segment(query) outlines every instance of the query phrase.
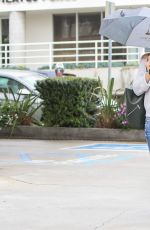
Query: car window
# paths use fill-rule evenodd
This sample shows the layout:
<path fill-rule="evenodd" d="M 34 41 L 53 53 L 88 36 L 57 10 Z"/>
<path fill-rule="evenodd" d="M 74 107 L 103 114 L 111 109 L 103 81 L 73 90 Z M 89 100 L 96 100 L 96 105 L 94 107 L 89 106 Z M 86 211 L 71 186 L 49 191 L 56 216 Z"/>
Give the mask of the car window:
<path fill-rule="evenodd" d="M 0 88 L 7 88 L 8 79 L 6 78 L 4 78 L 0 77 Z"/>
<path fill-rule="evenodd" d="M 9 93 L 11 91 L 15 94 L 19 92 L 19 91 L 23 89 L 27 89 L 24 85 L 17 81 L 13 79 L 5 77 L 0 76 L 0 92 L 4 92 L 2 91 L 6 90 L 4 91 Z"/>

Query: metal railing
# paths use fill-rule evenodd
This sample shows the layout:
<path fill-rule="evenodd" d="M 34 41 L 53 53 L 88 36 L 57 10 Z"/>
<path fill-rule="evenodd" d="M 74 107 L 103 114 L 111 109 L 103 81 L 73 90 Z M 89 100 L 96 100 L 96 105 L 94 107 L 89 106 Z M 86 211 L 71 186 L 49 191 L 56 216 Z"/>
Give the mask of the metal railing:
<path fill-rule="evenodd" d="M 40 67 L 47 66 L 51 69 L 56 62 L 62 62 L 69 67 L 69 66 L 74 65 L 74 67 L 85 66 L 90 66 L 96 68 L 100 67 L 107 66 L 108 62 L 108 40 L 88 40 L 84 41 L 69 41 L 65 42 L 33 43 L 27 43 L 5 44 L 0 44 L 0 67 L 14 66 L 35 67 L 35 68 Z M 122 65 L 131 64 L 135 64 L 139 62 L 139 57 L 141 54 L 141 49 L 135 47 L 131 47 L 119 46 L 114 42 L 112 42 L 112 65 L 118 66 Z"/>

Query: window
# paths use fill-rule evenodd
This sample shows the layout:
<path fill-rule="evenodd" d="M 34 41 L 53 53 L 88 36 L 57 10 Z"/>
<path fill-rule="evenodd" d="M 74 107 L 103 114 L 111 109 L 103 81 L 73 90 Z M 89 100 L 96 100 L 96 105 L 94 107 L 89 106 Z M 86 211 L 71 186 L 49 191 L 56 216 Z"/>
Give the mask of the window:
<path fill-rule="evenodd" d="M 71 41 L 71 40 L 75 41 L 76 39 L 76 37 L 75 14 L 68 14 L 64 15 L 55 15 L 54 18 L 54 41 Z M 56 62 L 60 62 L 67 61 L 68 59 L 68 57 L 65 57 L 65 55 L 74 55 L 76 51 L 68 50 L 70 48 L 75 48 L 75 44 L 58 44 L 53 46 L 55 50 L 54 53 L 55 56 L 58 55 L 63 57 L 55 57 L 54 60 Z M 69 61 L 75 61 L 75 59 L 74 57 L 70 57 L 69 56 Z M 62 49 L 62 51 L 59 50 L 60 49 Z M 65 49 L 66 47 L 66 51 Z M 58 48 L 58 51 L 57 50 Z"/>
<path fill-rule="evenodd" d="M 2 92 L 2 89 L 6 89 L 7 88 L 8 80 L 7 78 L 0 77 L 0 89 Z"/>
<path fill-rule="evenodd" d="M 2 44 L 8 44 L 9 42 L 9 20 L 7 19 L 3 19 L 1 20 L 2 34 Z M 5 51 L 0 54 L 2 55 L 2 61 L 3 65 L 5 63 L 6 65 L 6 62 L 9 63 L 9 52 L 5 53 L 6 50 L 5 50 L 5 46 L 1 46 L 1 51 Z M 7 45 L 7 48 L 6 46 L 8 52 L 9 48 Z"/>
<path fill-rule="evenodd" d="M 68 41 L 75 40 L 76 33 L 75 28 L 76 28 L 75 25 L 75 15 L 69 14 L 67 15 L 55 15 L 54 18 L 54 40 L 57 41 Z"/>
<path fill-rule="evenodd" d="M 13 79 L 0 76 L 0 92 L 2 92 L 3 94 L 4 91 L 9 93 L 9 92 L 11 93 L 12 92 L 16 94 L 17 92 L 18 94 L 21 89 L 26 89 L 26 87 L 22 84 Z"/>
<path fill-rule="evenodd" d="M 10 43 L 9 42 L 9 20 L 7 19 L 3 19 L 1 20 L 2 32 L 2 44 Z"/>
<path fill-rule="evenodd" d="M 99 30 L 100 26 L 100 20 L 101 14 L 99 13 L 88 13 L 84 14 L 79 14 L 79 41 L 86 40 L 100 40 Z M 91 43 L 79 43 L 79 54 L 81 55 L 79 58 L 80 61 L 94 61 L 95 57 L 95 45 L 94 41 L 93 43 L 89 42 Z"/>
<path fill-rule="evenodd" d="M 54 15 L 54 41 L 76 41 L 77 38 L 79 42 L 80 41 L 89 41 L 85 43 L 73 44 L 60 44 L 54 45 L 54 53 L 55 57 L 54 60 L 55 62 L 72 61 L 72 62 L 76 61 L 76 54 L 79 54 L 78 60 L 81 62 L 88 62 L 95 61 L 95 42 L 90 41 L 95 40 L 100 41 L 102 38 L 103 42 L 98 42 L 98 51 L 97 49 L 98 56 L 98 60 L 106 62 L 108 59 L 108 43 L 108 39 L 100 35 L 99 32 L 100 27 L 102 18 L 105 16 L 104 12 L 92 13 L 77 13 L 78 21 L 78 25 L 76 25 L 76 15 L 72 14 Z M 126 48 L 122 48 L 121 49 L 122 45 L 116 42 L 112 42 L 112 59 L 120 61 L 124 63 L 126 60 Z M 66 50 L 72 47 L 72 50 Z M 76 52 L 77 47 L 80 49 Z M 77 29 L 79 31 L 76 31 L 76 27 Z M 78 39 L 77 37 L 78 34 Z"/>
<path fill-rule="evenodd" d="M 95 40 L 100 39 L 99 33 L 100 23 L 100 13 L 91 13 L 87 14 L 79 14 L 79 40 Z"/>

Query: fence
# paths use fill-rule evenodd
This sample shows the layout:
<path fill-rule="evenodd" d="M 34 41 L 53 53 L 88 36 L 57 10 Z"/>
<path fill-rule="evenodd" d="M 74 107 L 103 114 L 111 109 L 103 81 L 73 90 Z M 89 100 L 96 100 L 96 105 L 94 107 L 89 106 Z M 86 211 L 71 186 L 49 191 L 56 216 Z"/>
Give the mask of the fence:
<path fill-rule="evenodd" d="M 47 66 L 51 69 L 56 62 L 63 62 L 65 66 L 69 68 L 73 67 L 82 67 L 80 66 L 99 68 L 97 67 L 107 66 L 108 62 L 108 40 L 92 40 L 90 41 L 75 41 L 59 42 L 39 43 L 3 44 L 0 45 L 0 67 L 16 66 L 33 67 L 37 68 L 38 67 L 42 67 Z M 129 64 L 135 64 L 139 62 L 139 57 L 141 54 L 141 49 L 134 47 L 130 47 L 120 46 L 116 43 L 112 41 L 112 65 L 117 66 Z"/>

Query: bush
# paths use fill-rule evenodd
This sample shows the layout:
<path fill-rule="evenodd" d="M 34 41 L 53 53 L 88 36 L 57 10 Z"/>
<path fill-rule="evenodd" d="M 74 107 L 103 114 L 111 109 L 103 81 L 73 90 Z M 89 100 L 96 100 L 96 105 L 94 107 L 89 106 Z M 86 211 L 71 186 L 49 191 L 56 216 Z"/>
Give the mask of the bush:
<path fill-rule="evenodd" d="M 126 106 L 124 103 L 124 94 L 122 97 L 118 98 L 116 97 L 118 96 L 113 93 L 114 82 L 114 78 L 111 78 L 108 83 L 108 86 L 107 90 L 104 88 L 99 78 L 99 87 L 95 88 L 92 94 L 92 99 L 93 97 L 96 99 L 99 110 L 97 114 L 97 118 L 96 127 L 109 128 L 128 128 L 128 126 L 126 116 Z"/>
<path fill-rule="evenodd" d="M 84 78 L 70 78 L 66 77 L 63 78 L 48 79 L 44 81 L 38 82 L 36 87 L 40 94 L 41 99 L 43 99 L 43 121 L 46 126 L 65 127 L 93 127 L 95 124 L 95 120 L 94 115 L 96 111 L 96 104 L 94 100 L 90 100 L 91 95 L 94 89 L 94 88 L 98 86 L 98 81 L 93 79 Z"/>
<path fill-rule="evenodd" d="M 98 107 L 99 107 L 99 112 L 97 115 L 97 127 L 101 127 L 110 128 L 114 127 L 114 115 L 116 110 L 118 106 L 117 101 L 114 99 L 113 94 L 114 78 L 111 78 L 109 82 L 108 83 L 108 88 L 107 90 L 103 88 L 102 84 L 99 78 L 99 87 L 95 88 L 93 94 L 92 92 L 92 97 L 96 98 Z"/>
<path fill-rule="evenodd" d="M 8 98 L 7 94 L 4 91 L 4 94 L 5 100 L 0 102 L 0 128 L 3 127 L 10 127 L 11 129 L 11 135 L 13 132 L 14 128 L 18 125 L 27 125 L 36 124 L 41 125 L 41 122 L 35 119 L 33 116 L 36 112 L 41 106 L 42 104 L 37 105 L 39 106 L 34 107 L 34 104 L 38 96 L 34 96 L 31 94 L 30 94 L 26 96 L 21 100 L 20 101 L 21 94 L 16 96 L 18 97 L 16 99 L 15 96 L 12 91 L 12 95 L 14 99 L 12 102 L 12 100 Z"/>

